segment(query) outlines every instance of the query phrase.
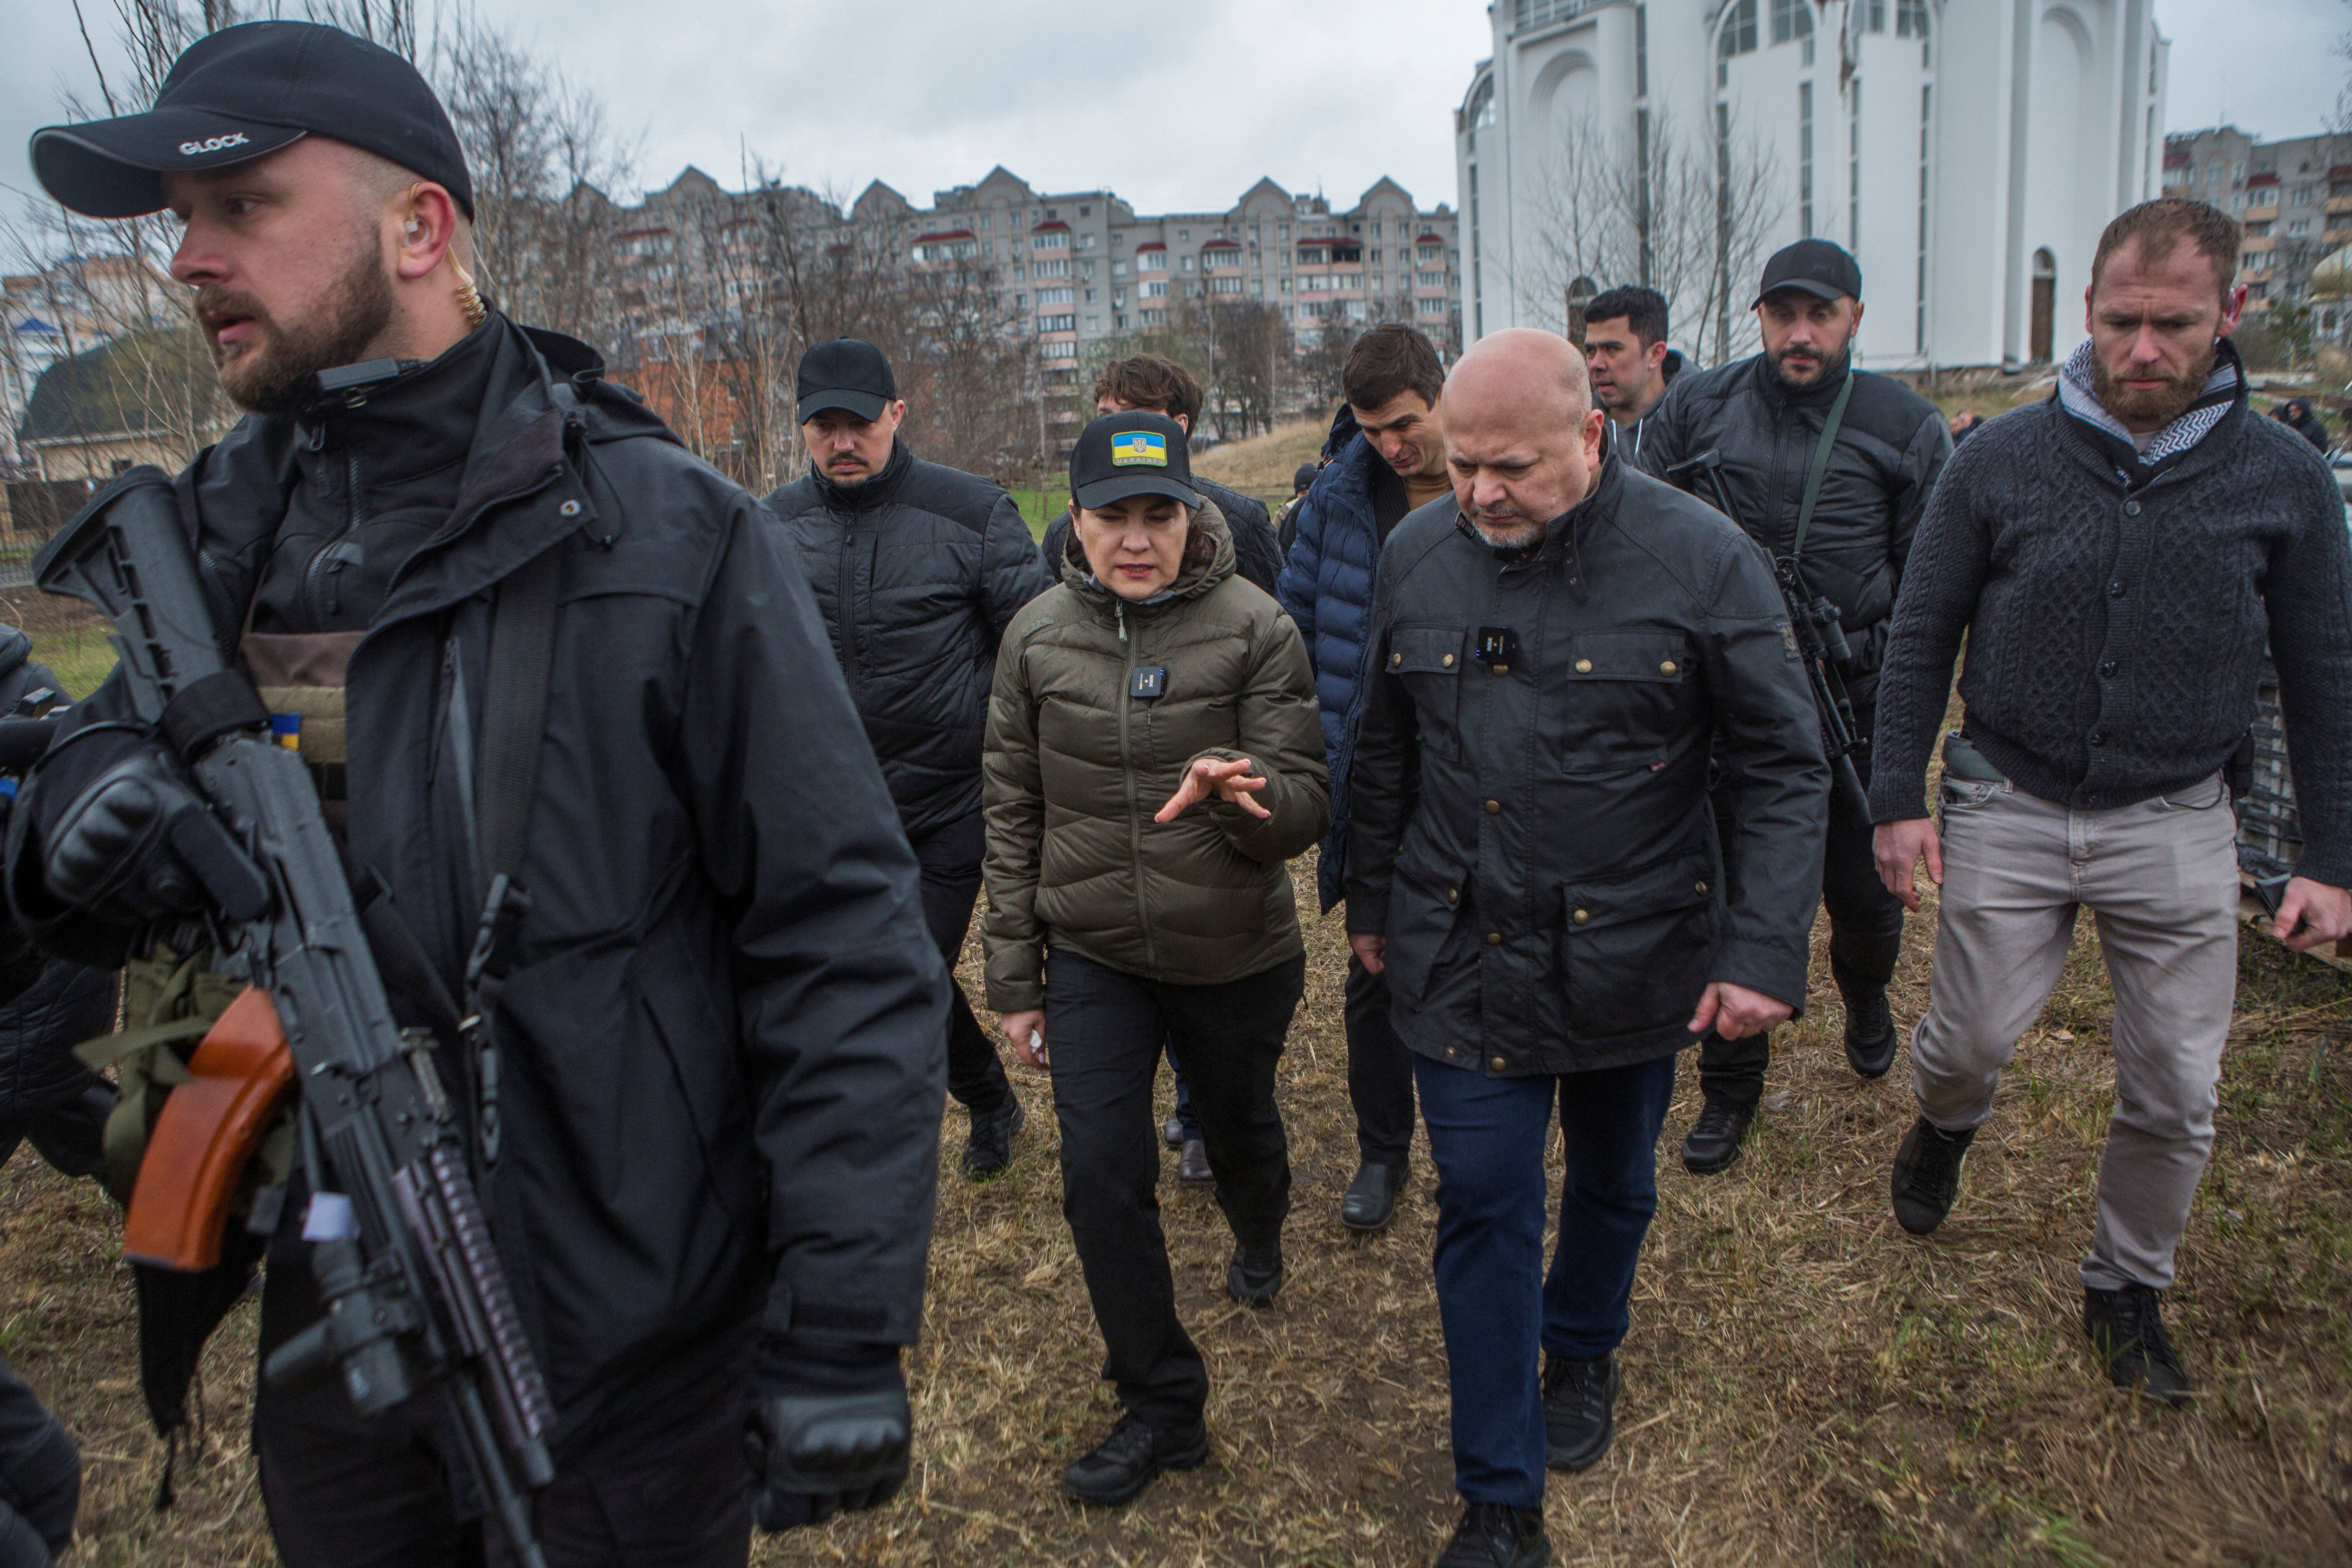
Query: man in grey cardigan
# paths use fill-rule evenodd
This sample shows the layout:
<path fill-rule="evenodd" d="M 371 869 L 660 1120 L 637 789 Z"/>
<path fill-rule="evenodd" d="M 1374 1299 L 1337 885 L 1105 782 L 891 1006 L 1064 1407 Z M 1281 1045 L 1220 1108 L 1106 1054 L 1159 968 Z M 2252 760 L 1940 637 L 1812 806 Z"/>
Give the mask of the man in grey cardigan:
<path fill-rule="evenodd" d="M 1907 1231 L 1931 1233 L 1953 1206 L 1963 1152 L 1990 1109 L 2000 1073 L 2060 976 L 2078 907 L 2093 909 L 2113 989 L 2117 1100 L 2101 1163 L 2095 1236 L 2082 1268 L 2084 1329 L 2115 1383 L 2179 1405 L 2192 1386 L 2165 1334 L 2158 1306 L 2212 1142 L 2216 1089 L 2234 993 L 2239 886 L 2224 766 L 2248 729 L 2266 636 L 2278 672 L 2305 849 L 2273 928 L 2293 948 L 2308 949 L 2352 931 L 2352 548 L 2337 489 L 2315 452 L 2291 430 L 2252 416 L 2231 332 L 2247 292 L 2232 284 L 2240 226 L 2204 203 L 2167 199 L 2129 209 L 2101 236 L 2086 295 L 2090 339 L 2064 363 L 2053 398 L 1985 425 L 1948 466 L 1914 544 L 1882 678 L 1871 804 L 1881 877 L 1914 910 L 1916 862 L 1942 887 L 1930 1003 L 1911 1047 L 1920 1115 L 1894 1163 L 1893 1208 Z M 1923 782 L 1965 633 L 1964 729 L 1946 741 L 1940 838 L 1923 801 Z"/>

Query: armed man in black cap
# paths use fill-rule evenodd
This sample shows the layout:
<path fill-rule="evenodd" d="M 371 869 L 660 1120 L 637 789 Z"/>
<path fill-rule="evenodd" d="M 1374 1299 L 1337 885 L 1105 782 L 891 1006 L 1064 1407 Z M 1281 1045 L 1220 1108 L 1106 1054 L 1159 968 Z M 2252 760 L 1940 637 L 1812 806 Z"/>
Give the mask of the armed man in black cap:
<path fill-rule="evenodd" d="M 1899 383 L 1853 368 L 1853 354 L 1863 318 L 1860 269 L 1845 251 L 1826 239 L 1802 239 L 1768 260 L 1754 309 L 1762 333 L 1762 353 L 1708 373 L 1679 376 L 1643 424 L 1639 466 L 1719 505 L 1777 561 L 1795 561 L 1810 599 L 1824 597 L 1834 609 L 1851 656 L 1838 670 L 1852 707 L 1853 765 L 1865 791 L 1875 689 L 1891 615 L 1912 538 L 1952 443 L 1939 411 Z M 1899 953 L 1905 910 L 1876 876 L 1867 803 L 1851 786 L 1832 792 L 1821 896 L 1831 920 L 1830 964 L 1845 1008 L 1844 1046 L 1851 1068 L 1865 1079 L 1883 1077 L 1892 1066 L 1898 1038 L 1885 994 Z M 1699 1054 L 1705 1105 L 1681 1152 L 1694 1174 L 1719 1173 L 1735 1161 L 1761 1097 L 1769 1037 L 1762 1031 L 1740 1042 L 1710 1037 Z M 1743 870 L 1735 858 L 1726 868 L 1736 888 Z"/>
<path fill-rule="evenodd" d="M 250 414 L 175 481 L 225 655 L 339 750 L 303 753 L 347 820 L 347 867 L 407 933 L 416 962 L 392 1000 L 402 1023 L 430 1028 L 522 1328 L 551 1394 L 553 1481 L 537 1495 L 538 1542 L 549 1564 L 743 1564 L 753 1521 L 776 1529 L 885 1501 L 906 1476 L 910 1420 L 898 1355 L 917 1334 L 936 1173 L 944 976 L 922 921 L 917 868 L 799 569 L 759 503 L 692 458 L 583 345 L 501 317 L 469 281 L 471 185 L 451 123 L 419 73 L 397 55 L 323 26 L 263 21 L 206 36 L 177 61 L 150 113 L 37 132 L 32 162 L 52 196 L 92 216 L 172 211 L 184 227 L 173 262 L 226 389 Z M 9 901 L 45 945 L 87 963 L 118 964 L 155 930 L 203 913 L 227 830 L 127 702 L 118 676 L 28 778 L 11 825 Z M 297 1568 L 481 1562 L 478 1490 L 425 1400 L 362 1418 L 338 1381 L 291 1388 L 263 1379 L 253 1426 L 263 1496 L 281 1555 Z M 265 1357 L 320 1316 L 309 1236 L 350 1234 L 299 1163 L 268 1247 L 259 1338 Z"/>
<path fill-rule="evenodd" d="M 809 349 L 799 367 L 796 400 L 810 471 L 766 498 L 807 574 L 843 673 L 920 865 L 923 908 L 933 942 L 951 969 L 967 936 L 980 888 L 986 836 L 982 816 L 982 751 L 998 643 L 1013 616 L 1052 584 L 1012 497 L 985 479 L 916 458 L 898 432 L 908 412 L 887 359 L 872 343 L 844 338 Z M 1003 1171 L 1026 1114 L 960 984 L 950 983 L 946 1052 L 948 1092 L 970 1112 L 964 1169 L 976 1179 Z"/>

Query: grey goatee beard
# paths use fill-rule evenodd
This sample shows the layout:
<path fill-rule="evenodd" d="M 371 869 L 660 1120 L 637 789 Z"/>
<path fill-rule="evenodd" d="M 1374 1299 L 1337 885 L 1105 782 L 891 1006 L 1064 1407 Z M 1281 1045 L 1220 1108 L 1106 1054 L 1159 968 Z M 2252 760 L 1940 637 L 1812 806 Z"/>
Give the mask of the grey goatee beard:
<path fill-rule="evenodd" d="M 390 323 L 394 305 L 393 289 L 371 237 L 347 266 L 315 321 L 292 326 L 275 321 L 251 295 L 207 287 L 199 290 L 195 302 L 199 313 L 223 310 L 249 317 L 258 332 L 260 341 L 228 351 L 207 336 L 224 391 L 241 407 L 263 415 L 295 415 L 319 397 L 318 373 L 357 361 Z"/>

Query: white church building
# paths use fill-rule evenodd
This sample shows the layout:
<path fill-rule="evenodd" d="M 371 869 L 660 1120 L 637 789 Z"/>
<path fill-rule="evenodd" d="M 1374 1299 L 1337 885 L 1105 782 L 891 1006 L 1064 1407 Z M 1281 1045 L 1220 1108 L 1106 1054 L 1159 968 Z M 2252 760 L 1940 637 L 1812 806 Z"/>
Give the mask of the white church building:
<path fill-rule="evenodd" d="M 1879 370 L 2022 363 L 2064 356 L 2084 335 L 2080 300 L 2099 232 L 2116 212 L 2161 193 L 2167 49 L 2147 0 L 1494 0 L 1492 58 L 1478 64 L 1456 120 L 1465 339 L 1517 324 L 1565 329 L 1572 304 L 1594 289 L 1645 282 L 1669 294 L 1673 340 L 1705 365 L 1753 349 L 1750 301 L 1762 258 L 1802 236 L 1828 237 L 1854 253 L 1865 279 L 1859 362 Z"/>

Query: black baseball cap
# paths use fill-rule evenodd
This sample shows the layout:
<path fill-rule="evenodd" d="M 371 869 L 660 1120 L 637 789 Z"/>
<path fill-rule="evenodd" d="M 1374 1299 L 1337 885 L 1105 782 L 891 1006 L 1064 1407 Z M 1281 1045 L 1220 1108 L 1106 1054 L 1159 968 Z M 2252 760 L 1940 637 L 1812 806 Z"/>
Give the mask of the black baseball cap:
<path fill-rule="evenodd" d="M 1781 289 L 1796 289 L 1827 300 L 1848 296 L 1860 300 L 1862 279 L 1858 265 L 1848 252 L 1830 240 L 1811 237 L 1797 242 L 1774 254 L 1766 264 L 1754 306 Z"/>
<path fill-rule="evenodd" d="M 1320 470 L 1315 464 L 1307 464 L 1298 467 L 1294 475 L 1294 490 L 1304 489 L 1311 487 Z"/>
<path fill-rule="evenodd" d="M 1076 506 L 1092 510 L 1138 495 L 1168 496 L 1195 509 L 1206 503 L 1192 484 L 1186 433 L 1171 417 L 1157 413 L 1137 410 L 1101 415 L 1086 426 L 1073 449 L 1069 482 Z"/>
<path fill-rule="evenodd" d="M 888 404 L 898 398 L 894 376 L 885 355 L 870 342 L 844 337 L 808 349 L 798 366 L 796 394 L 799 421 L 803 424 L 824 410 L 842 409 L 869 422 L 878 419 Z"/>
<path fill-rule="evenodd" d="M 465 158 L 451 121 L 431 87 L 410 61 L 389 49 L 331 26 L 296 21 L 261 21 L 227 27 L 199 39 L 181 53 L 147 112 L 39 130 L 31 137 L 30 158 L 42 186 L 67 208 L 97 218 L 123 218 L 156 212 L 166 205 L 161 176 L 166 171 L 215 169 L 251 161 L 312 133 L 362 148 L 445 187 L 470 220 L 474 200 Z"/>

